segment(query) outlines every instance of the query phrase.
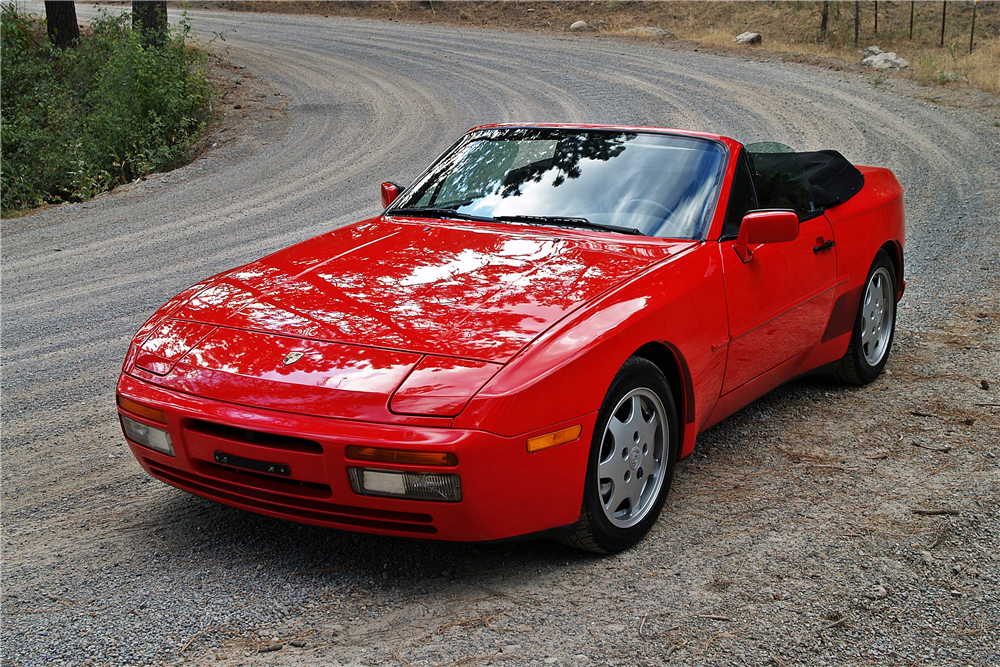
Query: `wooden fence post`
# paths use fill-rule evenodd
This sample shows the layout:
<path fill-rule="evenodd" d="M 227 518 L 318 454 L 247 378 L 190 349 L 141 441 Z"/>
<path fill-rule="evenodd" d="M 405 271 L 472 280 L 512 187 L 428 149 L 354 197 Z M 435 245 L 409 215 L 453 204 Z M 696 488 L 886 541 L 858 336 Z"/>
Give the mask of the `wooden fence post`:
<path fill-rule="evenodd" d="M 940 46 L 944 47 L 946 16 L 947 0 L 943 0 L 942 5 L 942 21 L 941 25 Z"/>
<path fill-rule="evenodd" d="M 973 0 L 973 10 L 971 28 L 970 32 L 970 36 L 969 53 L 971 54 L 973 50 L 974 40 L 975 23 L 976 15 L 976 11 L 978 0 Z"/>

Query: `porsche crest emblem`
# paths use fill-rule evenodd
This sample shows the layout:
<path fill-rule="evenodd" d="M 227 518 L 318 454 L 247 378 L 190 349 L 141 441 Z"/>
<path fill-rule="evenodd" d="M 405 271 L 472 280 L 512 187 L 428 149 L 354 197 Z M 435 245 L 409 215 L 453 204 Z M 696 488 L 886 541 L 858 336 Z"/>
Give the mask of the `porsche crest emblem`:
<path fill-rule="evenodd" d="M 285 366 L 291 365 L 303 357 L 305 355 L 301 352 L 289 352 L 284 358 L 282 362 Z"/>

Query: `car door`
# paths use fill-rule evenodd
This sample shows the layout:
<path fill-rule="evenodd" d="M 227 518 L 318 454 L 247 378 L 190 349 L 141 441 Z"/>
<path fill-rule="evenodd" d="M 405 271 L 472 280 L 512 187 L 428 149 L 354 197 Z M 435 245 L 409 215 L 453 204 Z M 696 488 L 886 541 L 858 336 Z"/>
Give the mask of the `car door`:
<path fill-rule="evenodd" d="M 800 223 L 798 238 L 791 242 L 767 244 L 757 247 L 749 261 L 744 263 L 733 247 L 735 240 L 721 243 L 731 336 L 722 393 L 727 393 L 819 343 L 828 322 L 832 308 L 837 280 L 835 247 L 824 247 L 832 238 L 832 228 L 824 215 Z"/>
<path fill-rule="evenodd" d="M 728 393 L 819 343 L 830 317 L 837 283 L 837 263 L 832 228 L 826 217 L 820 213 L 800 222 L 798 236 L 794 241 L 764 244 L 752 248 L 752 256 L 745 263 L 734 248 L 736 233 L 746 207 L 753 203 L 768 204 L 751 194 L 743 195 L 742 204 L 732 200 L 741 189 L 749 193 L 747 163 L 740 163 L 727 216 L 727 228 L 720 243 L 726 289 L 730 337 L 722 394 Z"/>

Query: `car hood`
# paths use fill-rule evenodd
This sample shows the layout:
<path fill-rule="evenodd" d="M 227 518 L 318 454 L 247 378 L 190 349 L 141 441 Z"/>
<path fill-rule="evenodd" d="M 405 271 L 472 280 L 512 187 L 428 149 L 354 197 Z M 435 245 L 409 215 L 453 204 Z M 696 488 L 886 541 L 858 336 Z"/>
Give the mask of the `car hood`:
<path fill-rule="evenodd" d="M 503 363 L 566 314 L 658 261 L 693 244 L 623 236 L 620 240 L 605 234 L 494 224 L 377 218 L 313 238 L 225 274 L 172 313 L 172 320 L 311 340 Z"/>

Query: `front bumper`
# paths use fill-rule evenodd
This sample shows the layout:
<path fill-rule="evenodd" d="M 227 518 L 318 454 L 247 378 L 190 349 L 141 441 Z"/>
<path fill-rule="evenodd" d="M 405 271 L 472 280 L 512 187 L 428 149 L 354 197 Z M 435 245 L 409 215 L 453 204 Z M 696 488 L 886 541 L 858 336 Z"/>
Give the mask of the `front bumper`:
<path fill-rule="evenodd" d="M 351 531 L 452 541 L 493 541 L 539 532 L 572 524 L 579 519 L 588 454 L 596 413 L 573 421 L 584 426 L 578 441 L 529 454 L 526 449 L 527 438 L 574 424 L 556 424 L 539 432 L 511 438 L 476 430 L 362 422 L 257 409 L 166 390 L 123 373 L 116 388 L 120 395 L 164 412 L 175 451 L 174 458 L 125 439 L 141 465 L 152 476 L 171 485 L 210 500 L 268 516 Z M 462 495 L 461 502 L 440 502 L 358 495 L 351 488 L 348 467 L 460 475 Z M 457 465 L 441 467 L 361 462 L 347 458 L 346 449 L 351 445 L 419 451 L 451 452 L 457 456 Z M 271 474 L 219 464 L 218 452 L 240 459 L 287 465 L 287 474 Z M 153 426 L 158 425 L 119 407 L 120 413 Z"/>

